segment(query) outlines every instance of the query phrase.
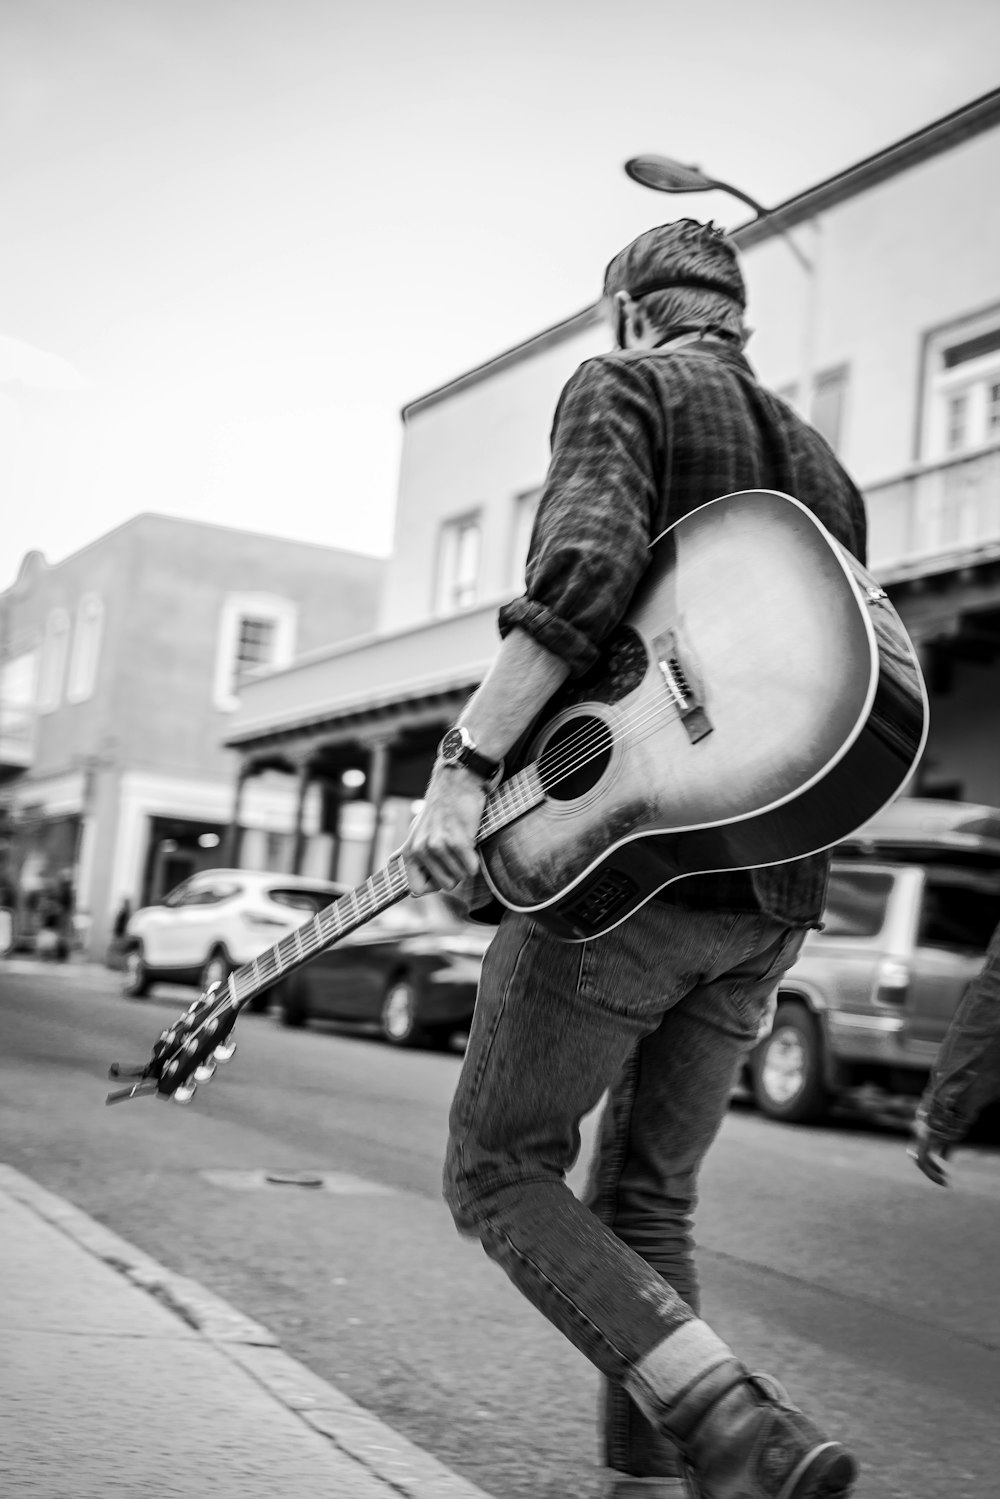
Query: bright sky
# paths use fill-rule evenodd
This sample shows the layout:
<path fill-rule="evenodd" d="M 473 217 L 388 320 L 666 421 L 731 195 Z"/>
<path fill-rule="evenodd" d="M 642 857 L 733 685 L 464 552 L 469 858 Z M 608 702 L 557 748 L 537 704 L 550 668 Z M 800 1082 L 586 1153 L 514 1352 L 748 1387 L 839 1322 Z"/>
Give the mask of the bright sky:
<path fill-rule="evenodd" d="M 695 163 L 765 202 L 778 202 L 997 86 L 1000 9 L 994 0 L 644 0 L 0 0 L 0 382 L 1 588 L 31 547 L 55 562 L 140 511 L 149 509 L 364 551 L 391 549 L 402 404 L 594 301 L 609 256 L 645 227 L 689 212 L 735 226 L 747 211 L 720 193 L 677 199 L 653 195 L 624 177 L 624 159 L 650 150 Z"/>

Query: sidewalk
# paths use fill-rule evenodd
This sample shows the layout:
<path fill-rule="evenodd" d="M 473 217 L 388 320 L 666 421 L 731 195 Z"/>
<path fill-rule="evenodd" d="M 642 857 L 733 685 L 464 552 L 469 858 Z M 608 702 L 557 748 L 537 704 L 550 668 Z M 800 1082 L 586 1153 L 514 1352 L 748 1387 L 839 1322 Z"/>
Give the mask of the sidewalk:
<path fill-rule="evenodd" d="M 197 1284 L 175 1274 L 13 1168 L 0 1164 L 0 1491 L 6 1499 L 193 1499 L 450 1499 L 488 1499 L 485 1495 L 282 1352 L 270 1333 Z"/>
<path fill-rule="evenodd" d="M 40 976 L 56 982 L 68 979 L 96 988 L 104 988 L 113 993 L 122 985 L 121 973 L 103 963 L 74 955 L 63 961 L 46 960 L 29 953 L 17 953 L 4 958 L 0 957 L 0 979 L 4 974 Z"/>

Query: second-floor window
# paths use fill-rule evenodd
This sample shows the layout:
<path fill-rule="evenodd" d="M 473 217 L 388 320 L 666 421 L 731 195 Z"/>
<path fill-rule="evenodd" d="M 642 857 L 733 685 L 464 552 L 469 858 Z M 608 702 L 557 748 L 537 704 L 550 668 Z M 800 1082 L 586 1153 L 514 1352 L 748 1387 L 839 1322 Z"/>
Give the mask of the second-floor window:
<path fill-rule="evenodd" d="M 220 617 L 213 696 L 216 707 L 229 711 L 236 707 L 241 690 L 257 676 L 290 665 L 294 652 L 298 609 L 291 601 L 273 595 L 230 595 L 224 601 Z"/>
<path fill-rule="evenodd" d="M 528 553 L 533 526 L 542 489 L 538 488 L 515 496 L 510 551 L 511 560 L 508 580 L 510 585 L 519 592 L 523 590 L 525 564 Z"/>
<path fill-rule="evenodd" d="M 70 621 L 68 614 L 63 608 L 51 610 L 48 618 L 42 647 L 37 696 L 37 705 L 40 712 L 48 712 L 57 708 L 61 700 L 69 645 Z"/>
<path fill-rule="evenodd" d="M 810 417 L 812 424 L 821 434 L 835 451 L 839 451 L 843 438 L 844 420 L 848 382 L 848 371 L 845 365 L 816 374 L 813 384 Z"/>
<path fill-rule="evenodd" d="M 69 701 L 74 703 L 83 701 L 91 696 L 95 688 L 103 627 L 104 607 L 100 598 L 93 593 L 82 597 L 77 608 L 66 695 Z"/>
<path fill-rule="evenodd" d="M 234 653 L 231 691 L 237 694 L 245 682 L 271 668 L 274 661 L 278 622 L 273 616 L 245 614 L 238 619 L 236 647 Z"/>
<path fill-rule="evenodd" d="M 847 365 L 843 365 L 816 373 L 808 384 L 809 400 L 808 419 L 835 451 L 840 451 L 843 442 L 849 373 Z M 792 382 L 775 388 L 774 394 L 801 413 L 801 382 Z"/>
<path fill-rule="evenodd" d="M 435 613 L 448 614 L 472 607 L 476 603 L 478 589 L 481 541 L 481 523 L 478 513 L 471 513 L 443 523 L 439 538 L 435 606 Z"/>
<path fill-rule="evenodd" d="M 939 461 L 1000 439 L 1000 309 L 933 333 L 927 340 L 925 375 L 926 399 L 921 456 L 926 460 Z"/>

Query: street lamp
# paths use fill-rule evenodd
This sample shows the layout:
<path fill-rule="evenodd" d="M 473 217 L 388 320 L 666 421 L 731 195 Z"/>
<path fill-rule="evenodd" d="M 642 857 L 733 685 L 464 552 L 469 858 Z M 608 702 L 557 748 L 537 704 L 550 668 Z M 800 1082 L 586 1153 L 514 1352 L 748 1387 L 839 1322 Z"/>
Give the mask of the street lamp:
<path fill-rule="evenodd" d="M 778 211 L 766 207 L 739 188 L 703 173 L 697 166 L 683 164 L 662 155 L 646 154 L 629 159 L 625 164 L 625 172 L 631 179 L 652 190 L 674 194 L 715 190 L 723 191 L 749 206 L 760 219 L 778 218 Z M 779 231 L 807 273 L 813 272 L 813 264 L 787 232 L 778 224 Z"/>
<path fill-rule="evenodd" d="M 805 254 L 780 222 L 782 211 L 767 208 L 741 189 L 705 173 L 698 166 L 684 164 L 663 155 L 646 154 L 631 158 L 625 164 L 625 172 L 631 179 L 652 190 L 673 194 L 680 194 L 716 190 L 725 192 L 750 207 L 760 220 L 771 219 L 781 237 L 793 253 L 806 274 L 806 296 L 802 330 L 802 345 L 799 370 L 802 389 L 800 408 L 806 415 L 811 388 L 816 316 L 816 263 Z"/>

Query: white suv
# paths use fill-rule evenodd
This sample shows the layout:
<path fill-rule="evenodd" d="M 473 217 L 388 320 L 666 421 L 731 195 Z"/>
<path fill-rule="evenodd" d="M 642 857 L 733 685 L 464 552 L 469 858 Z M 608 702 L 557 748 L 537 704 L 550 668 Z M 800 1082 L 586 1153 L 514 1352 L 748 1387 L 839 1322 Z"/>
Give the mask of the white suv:
<path fill-rule="evenodd" d="M 144 996 L 155 981 L 197 984 L 203 991 L 238 967 L 253 960 L 346 891 L 346 887 L 334 882 L 272 872 L 234 869 L 212 869 L 194 875 L 170 892 L 159 904 L 138 909 L 129 920 L 125 936 L 125 971 L 122 991 L 131 998 Z M 254 1000 L 248 1008 L 266 1009 L 270 996 L 265 993 Z"/>

